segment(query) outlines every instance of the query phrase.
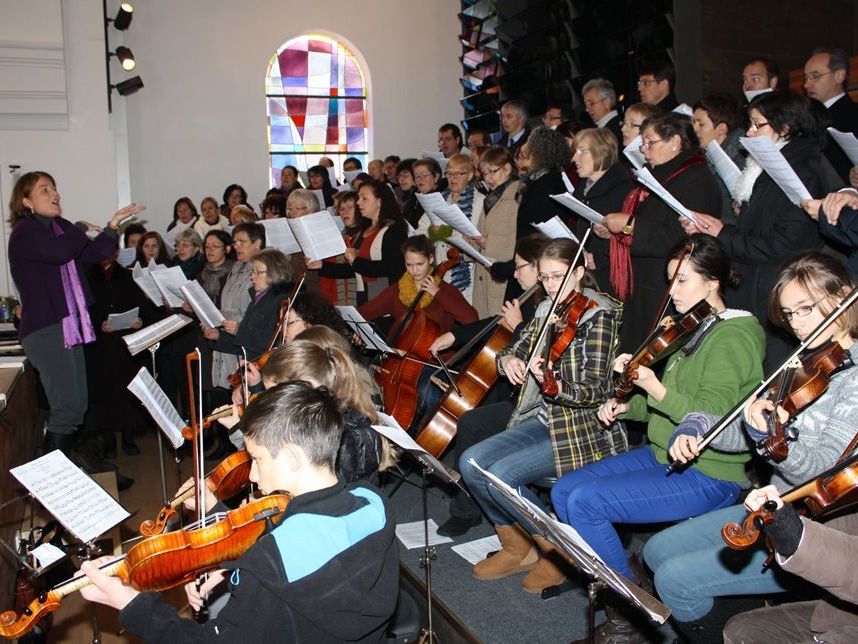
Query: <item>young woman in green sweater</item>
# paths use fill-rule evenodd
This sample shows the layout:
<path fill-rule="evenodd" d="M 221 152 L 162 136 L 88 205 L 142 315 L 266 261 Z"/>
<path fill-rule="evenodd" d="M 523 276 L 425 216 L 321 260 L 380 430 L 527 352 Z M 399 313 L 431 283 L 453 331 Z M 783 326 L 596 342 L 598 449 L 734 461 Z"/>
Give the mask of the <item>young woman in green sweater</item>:
<path fill-rule="evenodd" d="M 652 523 L 685 519 L 735 503 L 745 479 L 744 466 L 751 453 L 727 454 L 708 450 L 692 466 L 679 473 L 667 475 L 668 447 L 674 428 L 689 412 L 705 411 L 722 416 L 761 381 L 765 339 L 761 324 L 749 312 L 726 309 L 721 291 L 731 282 L 729 259 L 715 238 L 696 234 L 689 239 L 694 251 L 679 265 L 683 246 L 671 253 L 667 268 L 669 278 L 679 269 L 671 294 L 676 311 L 683 315 L 705 298 L 717 314 L 710 323 L 704 322 L 694 336 L 667 360 L 661 381 L 648 367 L 640 366 L 635 384 L 641 391 L 624 404 L 609 398 L 598 411 L 599 419 L 608 427 L 620 418 L 648 422 L 649 445 L 589 464 L 562 477 L 552 490 L 552 502 L 559 519 L 573 526 L 610 567 L 630 579 L 634 578 L 624 550 L 613 523 Z M 622 371 L 632 357 L 625 353 L 615 360 L 614 371 Z"/>

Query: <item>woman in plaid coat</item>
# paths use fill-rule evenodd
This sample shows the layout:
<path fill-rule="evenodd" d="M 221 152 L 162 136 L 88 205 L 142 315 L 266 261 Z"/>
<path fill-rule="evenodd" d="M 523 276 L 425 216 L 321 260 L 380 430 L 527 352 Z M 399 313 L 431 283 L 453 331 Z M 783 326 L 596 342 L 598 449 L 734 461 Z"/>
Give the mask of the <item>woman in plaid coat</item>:
<path fill-rule="evenodd" d="M 540 556 L 530 539 L 528 529 L 517 524 L 520 519 L 504 499 L 468 461 L 472 460 L 521 492 L 526 498 L 541 506 L 540 500 L 525 486 L 542 478 L 559 476 L 580 466 L 626 450 L 627 442 L 622 427 L 603 428 L 595 415 L 599 405 L 610 393 L 611 372 L 622 314 L 621 304 L 604 294 L 582 287 L 588 283 L 583 265 L 574 269 L 561 301 L 574 291 L 579 291 L 594 304 L 578 320 L 576 337 L 551 367 L 558 375 L 559 393 L 552 398 L 541 394 L 542 358 L 537 358 L 530 373 L 525 372 L 526 363 L 550 304 L 550 299 L 539 306 L 535 317 L 521 333 L 518 340 L 498 354 L 498 371 L 514 384 L 522 386 L 508 429 L 479 443 L 465 451 L 458 465 L 470 492 L 494 525 L 502 545 L 501 551 L 477 564 L 472 571 L 478 579 L 496 579 L 535 568 Z M 578 249 L 577 244 L 567 239 L 557 239 L 548 244 L 538 262 L 540 280 L 551 300 L 558 294 L 564 276 Z M 537 592 L 530 578 L 522 582 L 526 590 Z M 547 552 L 548 544 L 540 537 L 535 537 L 537 544 Z"/>

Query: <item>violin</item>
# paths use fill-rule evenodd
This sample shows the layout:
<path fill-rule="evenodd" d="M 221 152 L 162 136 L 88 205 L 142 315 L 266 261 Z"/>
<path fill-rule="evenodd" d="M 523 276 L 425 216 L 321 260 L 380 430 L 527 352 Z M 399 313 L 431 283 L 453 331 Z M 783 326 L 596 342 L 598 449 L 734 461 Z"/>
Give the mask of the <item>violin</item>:
<path fill-rule="evenodd" d="M 827 390 L 833 373 L 843 366 L 845 355 L 843 348 L 839 343 L 831 341 L 801 360 L 795 357 L 781 374 L 778 384 L 770 390 L 769 397 L 775 405 L 775 411 L 769 414 L 767 421 L 768 436 L 756 445 L 764 451 L 765 455 L 775 462 L 782 462 L 788 455 L 790 442 L 798 438 L 797 430 L 789 424 L 799 412 L 810 405 Z M 777 412 L 779 406 L 788 413 L 788 418 L 782 422 Z"/>
<path fill-rule="evenodd" d="M 557 306 L 551 330 L 553 341 L 546 344 L 541 390 L 544 395 L 551 397 L 557 396 L 559 392 L 558 375 L 553 366 L 560 357 L 568 348 L 576 336 L 578 323 L 586 311 L 597 306 L 596 302 L 575 291 Z"/>
<path fill-rule="evenodd" d="M 270 522 L 278 519 L 287 508 L 290 497 L 284 493 L 264 497 L 223 515 L 210 517 L 203 525 L 150 537 L 133 546 L 124 556 L 104 564 L 99 568 L 105 573 L 119 578 L 138 591 L 160 591 L 181 585 L 193 580 L 198 574 L 215 569 L 219 564 L 236 559 L 249 549 L 266 530 Z M 37 597 L 19 615 L 12 611 L 0 613 L 0 636 L 7 639 L 17 639 L 27 633 L 46 615 L 57 610 L 61 605 L 63 598 L 92 583 L 87 576 L 81 575 L 63 582 Z"/>
<path fill-rule="evenodd" d="M 666 317 L 661 323 L 660 327 L 655 330 L 632 357 L 615 383 L 614 398 L 619 402 L 625 401 L 634 389 L 639 367 L 644 366 L 648 367 L 669 356 L 684 345 L 698 329 L 701 325 L 715 315 L 714 309 L 706 300 L 702 300 L 684 314 Z"/>
<path fill-rule="evenodd" d="M 220 501 L 234 497 L 250 483 L 251 458 L 246 450 L 240 450 L 231 454 L 218 464 L 212 472 L 206 476 L 205 481 L 206 488 Z M 183 502 L 196 494 L 196 487 L 191 485 L 188 489 L 179 494 L 167 505 L 161 509 L 154 520 L 145 520 L 141 524 L 138 532 L 145 537 L 149 537 L 163 533 L 168 522 L 177 514 L 177 510 Z"/>
<path fill-rule="evenodd" d="M 509 329 L 503 324 L 503 315 L 498 315 L 490 321 L 479 334 L 465 345 L 450 359 L 449 363 L 454 364 L 463 356 L 470 354 L 472 349 L 491 331 L 491 334 L 477 354 L 461 369 L 454 382 L 449 385 L 432 415 L 418 432 L 416 442 L 428 452 L 437 458 L 441 456 L 456 435 L 458 422 L 462 415 L 480 405 L 498 378 L 497 363 L 497 354 L 512 342 L 513 329 Z M 542 289 L 541 284 L 537 283 L 517 299 L 521 305 Z"/>
<path fill-rule="evenodd" d="M 831 468 L 816 477 L 794 488 L 782 496 L 783 503 L 801 502 L 809 515 L 817 519 L 832 513 L 858 504 L 858 454 L 843 458 Z M 749 513 L 742 523 L 731 522 L 722 527 L 721 534 L 723 539 L 730 548 L 737 550 L 747 549 L 757 542 L 763 527 L 774 520 L 774 512 L 777 507 L 775 501 L 767 501 L 759 510 Z"/>
<path fill-rule="evenodd" d="M 433 358 L 428 348 L 442 333 L 438 324 L 427 316 L 423 310 L 417 309 L 426 291 L 420 290 L 410 304 L 404 316 L 392 330 L 389 343 L 406 355 L 392 355 L 382 362 L 375 376 L 376 381 L 381 389 L 385 411 L 396 419 L 401 427 L 407 428 L 412 424 L 417 407 L 417 384 L 424 364 L 431 362 Z M 457 248 L 449 248 L 447 254 L 448 259 L 437 266 L 432 275 L 436 283 L 440 282 L 446 272 L 460 263 L 461 253 Z"/>

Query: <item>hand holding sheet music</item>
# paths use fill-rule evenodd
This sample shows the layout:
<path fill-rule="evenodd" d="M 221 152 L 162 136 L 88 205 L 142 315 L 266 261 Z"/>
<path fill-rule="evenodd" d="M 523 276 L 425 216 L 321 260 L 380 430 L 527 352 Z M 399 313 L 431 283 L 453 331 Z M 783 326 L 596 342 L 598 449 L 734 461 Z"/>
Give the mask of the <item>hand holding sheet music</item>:
<path fill-rule="evenodd" d="M 693 223 L 697 223 L 694 214 L 674 197 L 652 174 L 648 168 L 642 168 L 636 172 L 636 176 L 637 180 L 666 203 L 670 207 L 681 216 L 685 217 Z"/>
<path fill-rule="evenodd" d="M 568 209 L 594 224 L 604 225 L 604 215 L 596 211 L 575 197 L 570 192 L 554 195 L 550 195 L 552 199 L 556 201 Z"/>
<path fill-rule="evenodd" d="M 829 126 L 827 130 L 834 140 L 843 151 L 853 166 L 858 166 L 858 140 L 854 134 L 850 132 L 844 132 Z"/>
<path fill-rule="evenodd" d="M 176 308 L 180 307 L 184 301 L 184 297 L 180 288 L 188 281 L 180 267 L 176 266 L 156 270 L 150 270 L 150 274 L 162 296 L 171 308 Z"/>
<path fill-rule="evenodd" d="M 107 322 L 114 331 L 124 330 L 131 328 L 131 324 L 139 318 L 139 307 L 135 307 L 123 313 L 108 314 Z"/>
<path fill-rule="evenodd" d="M 742 144 L 771 178 L 783 191 L 792 203 L 800 207 L 803 200 L 811 200 L 812 196 L 781 152 L 768 137 L 760 136 L 758 137 L 743 137 L 739 139 Z"/>
<path fill-rule="evenodd" d="M 491 267 L 495 260 L 484 255 L 475 248 L 464 238 L 456 233 L 455 233 L 445 240 L 448 244 L 457 248 L 487 268 Z"/>
<path fill-rule="evenodd" d="M 216 328 L 222 325 L 225 319 L 204 290 L 199 282 L 192 280 L 183 285 L 181 289 L 184 297 L 202 323 L 211 328 Z"/>
<path fill-rule="evenodd" d="M 138 263 L 132 268 L 132 278 L 141 290 L 154 305 L 159 307 L 163 305 L 163 297 L 154 280 L 151 275 L 149 267 L 143 267 Z"/>
<path fill-rule="evenodd" d="M 467 237 L 480 237 L 482 234 L 460 208 L 455 204 L 446 204 L 442 207 L 438 208 L 434 212 L 443 222 L 449 225 L 456 231 Z"/>

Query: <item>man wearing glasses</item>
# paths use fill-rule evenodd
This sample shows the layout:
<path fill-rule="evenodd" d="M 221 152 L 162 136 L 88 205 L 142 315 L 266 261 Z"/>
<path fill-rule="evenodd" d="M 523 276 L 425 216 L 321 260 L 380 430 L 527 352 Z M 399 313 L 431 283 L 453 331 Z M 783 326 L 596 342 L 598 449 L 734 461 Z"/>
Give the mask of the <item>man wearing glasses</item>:
<path fill-rule="evenodd" d="M 675 69 L 669 61 L 652 60 L 643 63 L 639 72 L 639 79 L 637 85 L 640 96 L 642 102 L 657 106 L 663 112 L 670 112 L 679 105 L 674 92 L 676 77 Z"/>
<path fill-rule="evenodd" d="M 804 65 L 804 88 L 808 97 L 818 100 L 827 108 L 832 127 L 844 132 L 849 132 L 858 135 L 858 107 L 844 89 L 849 75 L 849 59 L 844 50 L 837 48 L 833 49 L 817 48 Z M 825 151 L 826 156 L 842 179 L 849 184 L 849 171 L 852 165 L 841 149 L 829 136 Z"/>
<path fill-rule="evenodd" d="M 622 142 L 621 120 L 616 108 L 617 97 L 613 84 L 605 79 L 597 78 L 589 81 L 582 87 L 582 97 L 584 101 L 586 111 L 594 123 L 596 127 L 609 129 L 617 138 L 618 142 Z"/>

